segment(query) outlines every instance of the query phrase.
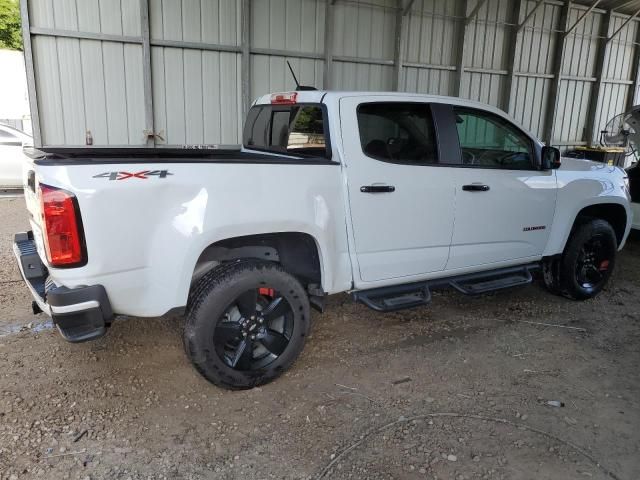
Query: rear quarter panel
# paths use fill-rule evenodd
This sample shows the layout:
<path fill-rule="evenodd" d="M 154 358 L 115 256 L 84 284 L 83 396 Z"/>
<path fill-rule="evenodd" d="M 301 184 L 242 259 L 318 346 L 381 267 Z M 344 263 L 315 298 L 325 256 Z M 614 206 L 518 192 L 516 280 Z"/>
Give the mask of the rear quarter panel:
<path fill-rule="evenodd" d="M 330 293 L 347 289 L 351 282 L 339 165 L 250 164 L 216 163 L 149 163 L 46 166 L 38 164 L 37 171 L 39 182 L 69 190 L 77 196 L 84 226 L 88 255 L 87 266 L 71 269 L 50 269 L 55 283 L 70 286 L 104 284 L 116 313 L 140 316 L 156 316 L 185 305 L 195 264 L 202 251 L 211 244 L 227 238 L 278 231 L 307 233 L 315 238 L 320 253 L 324 290 Z M 139 172 L 146 170 L 166 170 L 171 175 L 111 180 L 101 174 L 113 172 Z"/>

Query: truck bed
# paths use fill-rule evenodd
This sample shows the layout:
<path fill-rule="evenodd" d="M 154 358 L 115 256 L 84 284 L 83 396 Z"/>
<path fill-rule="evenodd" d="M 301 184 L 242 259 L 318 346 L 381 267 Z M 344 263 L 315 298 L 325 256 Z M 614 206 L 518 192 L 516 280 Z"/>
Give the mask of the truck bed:
<path fill-rule="evenodd" d="M 24 152 L 33 159 L 36 165 L 74 165 L 107 164 L 156 163 L 259 163 L 294 164 L 307 163 L 320 164 L 333 163 L 324 158 L 319 157 L 265 154 L 258 152 L 251 152 L 241 151 L 240 147 L 220 149 L 216 148 L 179 148 L 157 147 L 127 147 L 121 148 L 99 147 L 45 147 L 38 149 L 34 149 Z"/>

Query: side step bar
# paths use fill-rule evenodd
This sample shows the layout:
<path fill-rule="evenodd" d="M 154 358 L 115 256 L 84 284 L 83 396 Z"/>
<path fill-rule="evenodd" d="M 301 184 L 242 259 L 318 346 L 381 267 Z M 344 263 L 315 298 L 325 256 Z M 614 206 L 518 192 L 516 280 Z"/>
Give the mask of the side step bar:
<path fill-rule="evenodd" d="M 474 274 L 456 279 L 449 282 L 449 285 L 465 295 L 475 295 L 532 283 L 533 278 L 529 268 L 525 268 L 518 267 L 517 269 L 505 270 L 491 274 L 481 273 L 483 274 Z"/>
<path fill-rule="evenodd" d="M 408 284 L 354 292 L 353 297 L 355 301 L 362 303 L 374 310 L 382 312 L 386 312 L 426 305 L 431 301 L 431 294 L 428 285 L 424 283 L 419 283 L 415 284 Z"/>
<path fill-rule="evenodd" d="M 386 312 L 426 305 L 431 301 L 430 289 L 453 288 L 466 295 L 475 295 L 532 283 L 533 279 L 531 271 L 539 268 L 538 262 L 526 265 L 452 277 L 366 290 L 356 291 L 352 293 L 354 300 L 364 304 L 375 311 Z"/>

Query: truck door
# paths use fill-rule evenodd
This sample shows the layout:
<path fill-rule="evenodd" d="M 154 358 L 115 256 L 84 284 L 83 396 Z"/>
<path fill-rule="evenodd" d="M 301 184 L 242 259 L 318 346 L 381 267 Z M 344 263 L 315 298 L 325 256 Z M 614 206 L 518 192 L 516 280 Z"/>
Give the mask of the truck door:
<path fill-rule="evenodd" d="M 440 153 L 436 139 L 436 129 L 430 105 L 419 99 L 399 101 L 399 97 L 379 96 L 366 99 L 350 97 L 340 100 L 341 125 L 351 218 L 353 260 L 359 271 L 354 273 L 357 287 L 372 286 L 370 282 L 385 284 L 384 280 L 402 278 L 408 282 L 425 274 L 444 270 L 448 258 L 454 218 L 455 169 L 439 166 Z"/>
<path fill-rule="evenodd" d="M 456 177 L 456 215 L 450 255 L 447 270 L 509 262 L 523 262 L 540 258 L 546 245 L 554 216 L 556 200 L 556 177 L 554 171 L 539 170 L 538 149 L 532 138 L 515 125 L 501 116 L 484 110 L 453 106 L 450 124 L 458 136 L 460 148 L 459 154 L 464 168 L 459 168 Z"/>

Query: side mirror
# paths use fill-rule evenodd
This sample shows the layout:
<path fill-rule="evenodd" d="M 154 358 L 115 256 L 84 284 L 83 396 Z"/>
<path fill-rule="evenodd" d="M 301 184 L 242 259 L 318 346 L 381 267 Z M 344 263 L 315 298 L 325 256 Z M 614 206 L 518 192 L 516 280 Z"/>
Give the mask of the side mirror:
<path fill-rule="evenodd" d="M 559 149 L 549 146 L 543 146 L 541 154 L 541 166 L 543 170 L 547 170 L 556 169 L 561 166 L 561 155 Z"/>

